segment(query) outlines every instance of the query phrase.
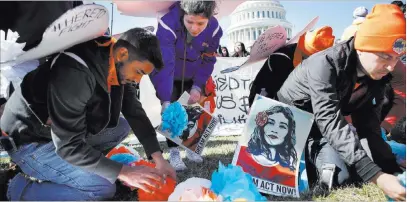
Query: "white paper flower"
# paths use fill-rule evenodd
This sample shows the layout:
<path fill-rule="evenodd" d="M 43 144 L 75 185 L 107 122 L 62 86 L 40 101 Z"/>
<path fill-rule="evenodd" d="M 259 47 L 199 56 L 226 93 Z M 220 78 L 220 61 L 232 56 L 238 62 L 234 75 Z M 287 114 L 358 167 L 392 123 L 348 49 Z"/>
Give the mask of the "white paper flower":
<path fill-rule="evenodd" d="M 14 87 L 19 85 L 22 81 L 25 75 L 29 72 L 33 70 L 38 67 L 40 61 L 36 60 L 32 60 L 16 65 L 12 66 L 12 64 L 0 64 L 0 97 L 4 97 L 4 98 L 8 99 L 8 93 L 10 85 L 10 83 L 13 83 Z"/>
<path fill-rule="evenodd" d="M 0 52 L 0 61 L 1 63 L 10 61 L 14 60 L 20 55 L 25 52 L 23 50 L 25 43 L 18 43 L 15 41 L 19 38 L 19 34 L 17 32 L 13 32 L 9 29 L 7 33 L 7 37 L 6 39 L 6 34 L 2 29 L 0 32 L 0 36 L 1 44 L 0 42 L 1 47 Z"/>
<path fill-rule="evenodd" d="M 190 178 L 183 182 L 177 185 L 173 193 L 169 196 L 168 201 L 222 201 L 222 199 L 221 198 L 216 196 L 210 189 L 211 185 L 211 181 L 202 178 L 198 178 L 192 177 L 194 178 Z"/>

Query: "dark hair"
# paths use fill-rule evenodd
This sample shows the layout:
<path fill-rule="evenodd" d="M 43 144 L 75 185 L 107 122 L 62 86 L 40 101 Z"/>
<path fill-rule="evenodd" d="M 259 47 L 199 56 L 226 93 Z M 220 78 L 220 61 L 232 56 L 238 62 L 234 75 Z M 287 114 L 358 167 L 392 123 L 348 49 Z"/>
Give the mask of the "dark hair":
<path fill-rule="evenodd" d="M 230 57 L 229 52 L 227 48 L 228 47 L 221 47 L 221 52 L 220 53 L 222 56 L 223 57 Z M 223 56 L 223 55 L 222 49 L 225 49 L 226 51 L 226 56 Z"/>
<path fill-rule="evenodd" d="M 396 5 L 400 7 L 405 4 L 401 1 L 392 1 L 391 4 Z"/>
<path fill-rule="evenodd" d="M 218 48 L 217 52 L 218 50 L 218 54 L 221 54 L 223 52 L 221 50 L 222 46 L 220 45 L 219 44 Z"/>
<path fill-rule="evenodd" d="M 247 57 L 246 56 L 250 55 L 248 51 L 247 51 L 243 42 L 235 42 L 238 43 L 241 45 L 242 49 L 243 57 Z M 238 53 L 236 52 L 231 56 L 234 57 L 240 57 Z"/>
<path fill-rule="evenodd" d="M 211 1 L 193 0 L 182 0 L 180 4 L 182 10 L 188 15 L 201 15 L 209 19 L 213 16 L 215 15 L 216 3 L 215 1 Z"/>
<path fill-rule="evenodd" d="M 392 1 L 391 4 L 396 5 L 400 8 L 403 13 L 405 13 L 405 8 L 406 4 L 405 4 L 401 1 Z"/>
<path fill-rule="evenodd" d="M 199 119 L 202 114 L 203 111 L 201 107 L 199 106 L 184 106 L 186 110 L 188 117 L 188 122 L 195 122 Z M 189 133 L 190 133 L 190 129 L 188 126 L 183 132 L 181 139 L 184 140 L 188 139 Z"/>
<path fill-rule="evenodd" d="M 134 28 L 125 32 L 120 36 L 118 40 L 114 46 L 114 50 L 121 47 L 127 48 L 129 52 L 129 60 L 134 60 L 143 61 L 147 60 L 154 65 L 155 69 L 160 70 L 164 66 L 163 63 L 161 51 L 158 39 L 153 33 L 147 30 L 140 28 Z"/>
<path fill-rule="evenodd" d="M 296 125 L 295 123 L 294 116 L 290 108 L 281 106 L 274 106 L 267 110 L 259 113 L 266 113 L 267 117 L 274 114 L 278 113 L 282 113 L 288 120 L 288 134 L 286 135 L 282 144 L 275 146 L 276 152 L 276 158 L 282 166 L 290 168 L 290 170 L 295 170 L 296 165 L 297 161 L 297 153 L 295 149 L 295 129 Z M 269 123 L 265 123 L 263 126 L 257 125 L 254 131 L 248 144 L 247 151 L 254 155 L 258 155 L 265 154 L 267 159 L 271 159 L 271 153 L 269 148 L 274 146 L 272 146 L 267 143 L 265 139 L 265 134 L 264 127 Z"/>

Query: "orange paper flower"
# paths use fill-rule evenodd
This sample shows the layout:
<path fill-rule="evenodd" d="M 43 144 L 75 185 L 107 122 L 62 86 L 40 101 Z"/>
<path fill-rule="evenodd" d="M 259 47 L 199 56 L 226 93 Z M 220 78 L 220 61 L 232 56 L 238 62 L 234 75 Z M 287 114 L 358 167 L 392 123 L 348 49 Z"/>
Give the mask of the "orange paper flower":
<path fill-rule="evenodd" d="M 133 152 L 132 152 L 124 146 L 118 146 L 114 148 L 105 156 L 108 158 L 112 158 L 110 157 L 116 154 L 133 154 Z"/>
<path fill-rule="evenodd" d="M 141 189 L 138 189 L 138 200 L 141 201 L 167 201 L 172 192 L 174 191 L 176 184 L 175 180 L 167 176 L 166 180 L 166 184 L 161 184 L 158 181 L 157 184 L 160 184 L 160 189 L 157 189 L 153 188 L 153 193 L 148 193 Z M 140 161 L 132 163 L 131 166 L 146 166 L 155 168 L 155 164 L 153 163 L 142 160 L 140 160 Z"/>

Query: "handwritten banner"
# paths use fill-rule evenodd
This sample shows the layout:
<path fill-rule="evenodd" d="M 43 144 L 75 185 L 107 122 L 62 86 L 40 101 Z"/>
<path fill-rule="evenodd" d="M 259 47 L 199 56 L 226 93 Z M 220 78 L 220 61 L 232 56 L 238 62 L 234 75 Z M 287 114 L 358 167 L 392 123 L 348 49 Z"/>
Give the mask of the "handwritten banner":
<path fill-rule="evenodd" d="M 38 46 L 29 50 L 17 57 L 16 61 L 7 61 L 14 64 L 19 64 L 30 60 L 39 59 L 44 57 L 64 50 L 76 45 L 93 39 L 103 35 L 109 26 L 109 14 L 107 9 L 103 6 L 95 4 L 90 4 L 86 5 L 82 5 L 69 10 L 52 23 L 44 32 L 42 40 Z"/>
<path fill-rule="evenodd" d="M 263 65 L 265 60 L 254 63 L 246 68 L 239 70 L 241 71 L 232 72 L 228 74 L 222 74 L 221 71 L 237 64 L 245 62 L 246 58 L 217 58 L 217 62 L 214 69 L 212 76 L 216 84 L 216 105 L 215 116 L 218 118 L 219 122 L 217 129 L 214 133 L 216 135 L 240 135 L 246 122 L 248 111 L 249 113 L 249 103 L 248 99 L 250 88 L 255 77 Z"/>
<path fill-rule="evenodd" d="M 252 46 L 249 59 L 246 64 L 247 65 L 260 60 L 265 59 L 272 53 L 276 50 L 281 47 L 286 43 L 287 35 L 286 31 L 285 31 L 284 27 L 283 27 L 279 25 L 277 26 L 268 28 L 264 33 L 262 33 Z"/>
<path fill-rule="evenodd" d="M 59 19 L 54 23 L 53 24 L 52 28 L 52 32 L 56 32 L 60 34 L 57 35 L 60 36 L 65 33 L 73 32 L 79 29 L 85 29 L 88 25 L 96 20 L 101 18 L 106 15 L 107 11 L 105 8 L 93 7 L 95 8 L 90 8 L 85 10 L 79 11 L 70 15 L 66 15 L 66 17 L 61 19 Z M 51 32 L 47 32 L 45 33 L 49 33 Z M 48 35 L 43 35 L 46 36 Z"/>

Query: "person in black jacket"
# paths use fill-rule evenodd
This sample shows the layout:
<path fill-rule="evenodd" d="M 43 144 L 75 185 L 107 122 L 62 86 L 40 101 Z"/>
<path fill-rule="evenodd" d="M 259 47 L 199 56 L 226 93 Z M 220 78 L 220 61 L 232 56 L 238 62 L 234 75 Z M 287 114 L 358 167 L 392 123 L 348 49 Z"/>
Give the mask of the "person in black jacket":
<path fill-rule="evenodd" d="M 405 189 L 393 174 L 402 172 L 389 146 L 381 137 L 380 122 L 381 110 L 384 98 L 384 90 L 387 82 L 389 82 L 387 77 L 406 50 L 406 35 L 405 30 L 406 22 L 403 14 L 397 6 L 388 4 L 378 4 L 373 9 L 359 29 L 355 36 L 328 49 L 313 55 L 299 65 L 289 76 L 277 93 L 277 100 L 314 114 L 314 123 L 307 141 L 306 150 L 306 160 L 316 167 L 319 181 L 323 183 L 333 182 L 333 186 L 340 185 L 357 180 L 376 183 L 384 192 L 388 196 L 396 200 L 405 200 Z M 351 115 L 352 122 L 357 132 L 357 136 L 351 129 L 348 123 L 343 117 L 347 115 Z M 373 162 L 368 156 L 364 148 L 370 149 Z M 361 140 L 367 140 L 367 145 L 361 146 Z"/>
<path fill-rule="evenodd" d="M 1 127 L 4 136 L 8 135 L 14 139 L 17 146 L 16 151 L 9 151 L 9 155 L 25 174 L 19 174 L 11 180 L 7 197 L 11 200 L 102 200 L 111 198 L 116 191 L 115 181 L 118 179 L 130 186 L 148 190 L 159 185 L 155 181 L 162 181 L 168 175 L 175 179 L 176 175 L 174 170 L 162 155 L 155 130 L 137 98 L 135 84 L 139 82 L 142 76 L 150 74 L 154 69 L 161 69 L 163 65 L 158 39 L 152 33 L 140 28 L 134 28 L 122 34 L 116 43 L 110 38 L 102 37 L 75 46 L 56 56 L 25 76 L 20 87 L 16 89 L 7 102 L 1 121 Z M 147 156 L 155 160 L 156 169 L 142 166 L 130 167 L 106 158 L 105 154 L 127 137 L 131 128 L 145 149 Z M 23 176 L 32 177 L 44 182 L 30 181 Z"/>
<path fill-rule="evenodd" d="M 289 75 L 300 62 L 311 55 L 328 48 L 333 45 L 335 37 L 334 38 L 332 28 L 328 26 L 323 26 L 301 36 L 298 43 L 290 44 L 279 49 L 269 56 L 262 68 L 256 76 L 250 89 L 249 100 L 249 106 L 251 106 L 256 95 L 257 94 L 261 94 L 266 97 L 273 98 L 275 97 L 277 92 Z"/>

